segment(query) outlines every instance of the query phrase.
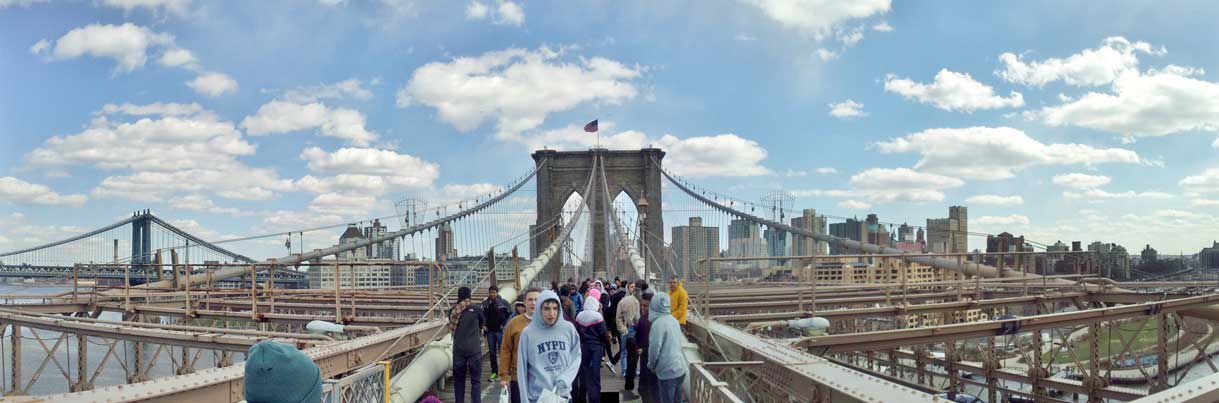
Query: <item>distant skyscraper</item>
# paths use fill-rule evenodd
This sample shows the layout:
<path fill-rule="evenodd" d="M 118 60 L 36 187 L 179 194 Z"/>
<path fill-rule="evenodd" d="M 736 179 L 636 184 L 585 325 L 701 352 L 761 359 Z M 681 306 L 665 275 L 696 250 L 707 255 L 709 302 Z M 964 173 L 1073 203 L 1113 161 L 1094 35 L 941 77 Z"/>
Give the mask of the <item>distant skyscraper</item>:
<path fill-rule="evenodd" d="M 776 257 L 788 256 L 787 251 L 787 232 L 773 228 L 767 228 L 764 233 L 767 249 L 767 256 Z M 787 261 L 783 259 L 778 259 L 773 263 L 779 265 L 784 265 Z"/>
<path fill-rule="evenodd" d="M 815 234 L 823 235 L 827 233 L 827 223 L 825 217 L 821 216 L 817 216 L 815 209 L 804 209 L 801 217 L 793 217 L 790 221 L 792 227 L 809 231 Z M 823 255 L 827 254 L 826 247 L 827 243 L 823 241 L 817 241 L 813 238 L 795 234 L 793 234 L 792 255 L 800 256 L 817 255 Z"/>
<path fill-rule="evenodd" d="M 829 231 L 831 235 L 861 242 L 866 242 L 867 226 L 866 222 L 855 219 L 848 219 L 843 223 L 834 223 L 829 225 Z M 836 245 L 830 245 L 830 255 L 850 254 L 853 251 Z"/>
<path fill-rule="evenodd" d="M 394 238 L 366 246 L 366 254 L 369 258 L 380 259 L 393 259 L 397 257 L 397 238 Z M 370 227 L 364 227 L 363 232 L 365 238 L 370 239 L 374 237 L 385 235 L 388 231 L 387 227 L 381 224 L 380 220 L 376 218 Z"/>
<path fill-rule="evenodd" d="M 1199 262 L 1202 268 L 1219 268 L 1219 241 L 1213 241 L 1212 247 L 1202 249 L 1199 253 Z"/>
<path fill-rule="evenodd" d="M 458 255 L 454 242 L 454 233 L 449 223 L 443 223 L 439 228 L 437 237 L 435 240 L 435 259 L 439 262 L 445 261 L 450 258 L 456 258 Z"/>
<path fill-rule="evenodd" d="M 677 275 L 688 278 L 689 274 L 700 272 L 699 259 L 719 256 L 719 238 L 718 227 L 703 227 L 701 217 L 690 217 L 688 226 L 676 226 L 672 228 L 672 248 L 676 259 L 675 266 L 678 271 Z M 710 269 L 714 269 L 714 265 L 709 265 Z"/>
<path fill-rule="evenodd" d="M 729 236 L 728 257 L 754 257 L 767 256 L 766 243 L 762 237 L 760 227 L 757 223 L 743 219 L 732 220 L 728 228 Z M 738 267 L 759 267 L 763 261 L 755 261 L 753 262 L 743 262 L 736 265 Z"/>
<path fill-rule="evenodd" d="M 1144 250 L 1141 251 L 1141 263 L 1154 262 L 1158 260 L 1158 254 L 1156 250 L 1150 247 L 1150 244 L 1146 245 Z"/>
<path fill-rule="evenodd" d="M 880 223 L 877 214 L 868 214 L 865 221 L 866 225 L 866 243 L 888 247 L 892 246 L 890 240 L 890 234 L 886 225 Z"/>
<path fill-rule="evenodd" d="M 927 242 L 929 251 L 937 253 L 968 253 L 968 241 L 967 237 L 968 229 L 967 208 L 963 206 L 950 206 L 948 218 L 932 219 L 927 219 Z"/>
<path fill-rule="evenodd" d="M 911 242 L 915 241 L 914 236 L 914 227 L 910 226 L 904 222 L 898 229 L 898 236 L 897 238 L 898 242 Z"/>

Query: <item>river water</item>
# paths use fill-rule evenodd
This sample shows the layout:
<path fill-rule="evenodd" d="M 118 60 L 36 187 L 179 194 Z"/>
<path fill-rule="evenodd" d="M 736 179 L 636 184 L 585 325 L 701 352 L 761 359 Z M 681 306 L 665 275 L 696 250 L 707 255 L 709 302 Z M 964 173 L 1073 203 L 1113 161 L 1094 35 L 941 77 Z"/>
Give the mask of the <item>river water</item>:
<path fill-rule="evenodd" d="M 94 337 L 89 337 L 87 378 L 97 374 L 93 381 L 95 388 L 126 383 L 126 373 L 121 362 L 134 371 L 134 342 L 119 341 L 100 373 L 95 371 L 106 355 L 109 345 L 113 340 Z M 78 376 L 76 360 L 78 338 L 71 336 L 65 339 L 53 355 L 59 362 L 48 361 L 37 380 L 29 387 L 28 395 L 41 395 L 67 392 Z M 24 388 L 47 356 L 46 351 L 53 348 L 60 335 L 58 332 L 26 328 L 22 328 L 21 363 L 21 384 Z M 159 355 L 154 354 L 159 345 L 144 343 L 145 366 L 156 355 L 156 363 L 148 372 L 149 379 L 174 375 L 171 360 L 181 360 L 181 348 L 165 346 Z M 12 375 L 11 328 L 6 326 L 0 342 L 0 379 L 6 394 L 12 389 Z M 53 294 L 72 290 L 71 286 L 25 285 L 0 284 L 0 295 L 17 294 Z M 196 371 L 215 366 L 215 355 L 210 351 L 203 351 L 195 366 Z M 104 312 L 98 319 L 118 321 L 122 319 L 119 312 Z M 239 354 L 234 356 L 234 362 L 239 361 L 243 357 Z M 162 318 L 163 323 L 170 323 L 169 318 Z M 39 343 L 38 338 L 46 345 L 45 350 Z M 66 380 L 64 373 L 69 374 L 72 380 Z M 9 308 L 13 304 L 2 304 Z M 23 301 L 17 303 L 39 301 Z"/>

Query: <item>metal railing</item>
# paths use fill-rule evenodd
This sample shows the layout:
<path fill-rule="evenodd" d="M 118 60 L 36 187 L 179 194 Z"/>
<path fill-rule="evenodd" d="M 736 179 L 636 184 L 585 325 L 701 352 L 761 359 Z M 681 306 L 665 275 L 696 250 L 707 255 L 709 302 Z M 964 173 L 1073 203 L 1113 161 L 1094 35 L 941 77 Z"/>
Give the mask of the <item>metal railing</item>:
<path fill-rule="evenodd" d="M 386 391 L 389 384 L 389 361 L 382 361 L 364 367 L 345 377 L 338 379 L 328 379 L 323 382 L 322 397 L 322 403 L 381 403 L 388 402 Z"/>
<path fill-rule="evenodd" d="M 760 365 L 760 362 L 690 362 L 690 394 L 689 399 L 690 403 L 745 403 L 732 390 L 729 383 L 719 380 L 712 370 L 716 368 L 737 368 Z"/>

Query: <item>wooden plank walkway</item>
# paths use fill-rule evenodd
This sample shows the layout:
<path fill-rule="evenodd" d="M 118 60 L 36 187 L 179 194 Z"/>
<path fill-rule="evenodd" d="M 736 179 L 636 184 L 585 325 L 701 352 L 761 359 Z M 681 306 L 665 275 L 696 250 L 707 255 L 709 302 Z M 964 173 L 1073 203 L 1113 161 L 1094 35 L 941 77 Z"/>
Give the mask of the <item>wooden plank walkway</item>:
<path fill-rule="evenodd" d="M 639 379 L 636 377 L 636 393 L 626 394 L 621 393 L 623 389 L 625 380 L 620 374 L 610 373 L 607 363 L 603 363 L 601 373 L 601 383 L 603 395 L 606 392 L 618 393 L 619 402 L 628 403 L 626 402 L 642 403 L 638 395 Z M 497 381 L 493 382 L 489 381 L 491 370 L 489 359 L 484 350 L 484 355 L 481 365 L 482 374 L 480 379 L 481 397 L 481 403 L 497 403 L 501 392 L 501 384 Z M 454 387 L 452 380 L 452 370 L 445 376 L 444 387 L 436 394 L 443 403 L 455 402 Z M 466 403 L 471 401 L 468 392 L 468 380 L 466 386 L 467 390 Z M 602 403 L 614 403 L 610 400 L 602 399 Z M 620 372 L 619 367 L 614 370 Z M 616 343 L 613 348 L 617 349 Z"/>

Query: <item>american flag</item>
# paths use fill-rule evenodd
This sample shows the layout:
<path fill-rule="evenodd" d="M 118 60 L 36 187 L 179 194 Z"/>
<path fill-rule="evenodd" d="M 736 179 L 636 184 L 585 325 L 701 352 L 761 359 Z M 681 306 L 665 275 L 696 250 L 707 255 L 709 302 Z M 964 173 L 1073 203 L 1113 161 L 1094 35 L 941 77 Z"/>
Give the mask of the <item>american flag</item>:
<path fill-rule="evenodd" d="M 593 133 L 598 131 L 598 120 L 593 120 L 585 125 L 584 127 L 584 131 L 587 132 Z"/>

